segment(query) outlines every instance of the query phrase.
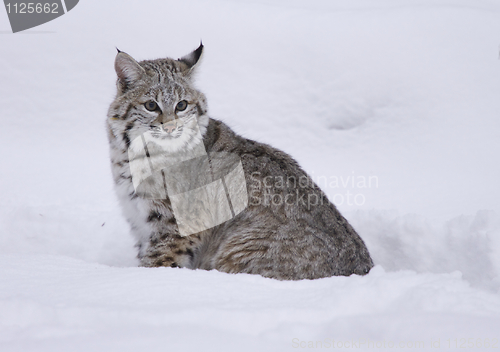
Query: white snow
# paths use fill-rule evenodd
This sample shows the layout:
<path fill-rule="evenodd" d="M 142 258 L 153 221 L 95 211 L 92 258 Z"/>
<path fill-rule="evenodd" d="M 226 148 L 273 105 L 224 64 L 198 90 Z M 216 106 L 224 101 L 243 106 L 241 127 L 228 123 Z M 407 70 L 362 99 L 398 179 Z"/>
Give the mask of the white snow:
<path fill-rule="evenodd" d="M 365 351 L 404 349 L 419 350 L 492 350 L 500 348 L 500 133 L 500 2 L 491 0 L 271 1 L 107 1 L 85 0 L 63 17 L 24 32 L 11 34 L 6 12 L 0 10 L 0 142 L 0 351 L 280 351 L 340 349 Z M 138 268 L 132 240 L 113 191 L 104 123 L 107 109 L 114 96 L 116 46 L 139 60 L 168 56 L 179 58 L 197 47 L 202 39 L 206 49 L 198 75 L 198 86 L 207 96 L 211 116 L 223 120 L 241 135 L 278 147 L 292 155 L 313 176 L 364 239 L 377 265 L 367 276 L 335 277 L 312 281 L 281 282 L 256 276 L 167 268 Z"/>

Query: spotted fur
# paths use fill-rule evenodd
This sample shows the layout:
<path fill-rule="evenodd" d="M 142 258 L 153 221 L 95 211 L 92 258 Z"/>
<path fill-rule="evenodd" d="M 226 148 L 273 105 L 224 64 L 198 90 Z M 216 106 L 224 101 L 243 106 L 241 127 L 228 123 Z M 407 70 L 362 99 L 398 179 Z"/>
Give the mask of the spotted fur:
<path fill-rule="evenodd" d="M 361 238 L 309 177 L 290 156 L 270 146 L 240 137 L 220 121 L 208 117 L 205 95 L 193 87 L 193 76 L 203 49 L 201 44 L 198 49 L 178 60 L 170 58 L 137 62 L 126 53 L 118 52 L 115 62 L 117 77 L 117 95 L 109 109 L 107 122 L 112 170 L 116 191 L 132 233 L 137 241 L 138 255 L 142 266 L 151 267 L 161 266 L 224 271 L 228 273 L 249 273 L 284 280 L 312 279 L 336 275 L 367 274 L 373 265 L 367 249 Z M 208 153 L 227 152 L 237 154 L 242 161 L 249 198 L 248 207 L 232 219 L 210 229 L 184 237 L 180 236 L 170 199 L 146 199 L 136 195 L 132 182 L 127 151 L 134 139 L 147 132 L 154 133 L 163 129 L 173 133 L 167 137 L 169 152 L 188 150 L 202 142 Z M 309 180 L 300 186 L 291 182 L 282 185 L 265 183 L 265 179 Z M 189 104 L 185 110 L 179 111 L 175 108 L 183 99 Z M 158 108 L 151 112 L 143 105 L 152 100 Z M 314 206 L 303 202 L 313 195 L 317 201 Z M 193 130 L 195 123 L 200 127 L 202 141 Z M 279 197 L 288 201 L 280 203 L 271 201 Z"/>

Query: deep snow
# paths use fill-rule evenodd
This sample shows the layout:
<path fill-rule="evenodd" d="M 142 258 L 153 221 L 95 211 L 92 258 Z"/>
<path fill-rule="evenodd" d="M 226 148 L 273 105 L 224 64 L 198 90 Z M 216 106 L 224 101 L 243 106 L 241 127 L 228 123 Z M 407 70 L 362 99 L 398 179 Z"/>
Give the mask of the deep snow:
<path fill-rule="evenodd" d="M 483 0 L 391 1 L 99 1 L 83 0 L 67 15 L 25 32 L 11 34 L 5 11 L 0 11 L 0 119 L 0 155 L 0 351 L 144 351 L 281 351 L 326 348 L 328 342 L 366 341 L 365 345 L 349 345 L 351 350 L 391 350 L 397 347 L 416 350 L 493 349 L 493 339 L 500 340 L 500 167 L 497 156 L 500 149 L 500 62 L 499 58 L 500 2 Z M 312 281 L 280 282 L 255 276 L 165 268 L 151 269 L 137 268 L 133 243 L 113 193 L 104 123 L 107 108 L 115 93 L 113 62 L 117 47 L 140 60 L 165 56 L 179 57 L 196 48 L 202 38 L 206 50 L 198 76 L 198 85 L 208 97 L 210 115 L 226 122 L 241 135 L 274 145 L 294 156 L 315 179 L 363 237 L 377 265 L 367 277 L 336 277 Z"/>

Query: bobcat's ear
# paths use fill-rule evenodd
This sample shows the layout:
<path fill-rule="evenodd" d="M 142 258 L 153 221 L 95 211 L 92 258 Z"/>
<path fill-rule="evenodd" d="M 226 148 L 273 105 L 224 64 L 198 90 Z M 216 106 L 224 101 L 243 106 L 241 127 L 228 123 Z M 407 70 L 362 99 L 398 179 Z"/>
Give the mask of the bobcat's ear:
<path fill-rule="evenodd" d="M 194 69 L 196 65 L 199 61 L 202 55 L 203 51 L 203 45 L 200 41 L 200 45 L 197 49 L 190 53 L 177 60 L 180 64 L 180 68 L 181 72 L 189 76 L 194 70 Z"/>
<path fill-rule="evenodd" d="M 118 52 L 115 59 L 115 70 L 117 74 L 118 78 L 118 82 L 122 92 L 128 90 L 138 80 L 142 77 L 145 72 L 143 68 L 129 55 L 124 52 L 120 52 L 117 48 Z"/>

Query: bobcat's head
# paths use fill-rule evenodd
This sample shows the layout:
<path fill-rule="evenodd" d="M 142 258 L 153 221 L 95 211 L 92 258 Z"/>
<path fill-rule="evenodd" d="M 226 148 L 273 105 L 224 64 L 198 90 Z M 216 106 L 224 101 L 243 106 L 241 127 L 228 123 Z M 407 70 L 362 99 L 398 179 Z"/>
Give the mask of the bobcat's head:
<path fill-rule="evenodd" d="M 108 112 L 108 127 L 110 139 L 126 149 L 130 146 L 132 141 L 144 134 L 148 135 L 148 141 L 156 141 L 161 145 L 163 150 L 173 152 L 189 149 L 199 144 L 208 124 L 206 97 L 193 87 L 192 79 L 195 68 L 202 54 L 203 47 L 201 43 L 198 48 L 191 53 L 177 60 L 168 58 L 138 62 L 126 53 L 119 51 L 115 60 L 115 69 L 118 77 L 117 84 L 117 95 Z"/>

